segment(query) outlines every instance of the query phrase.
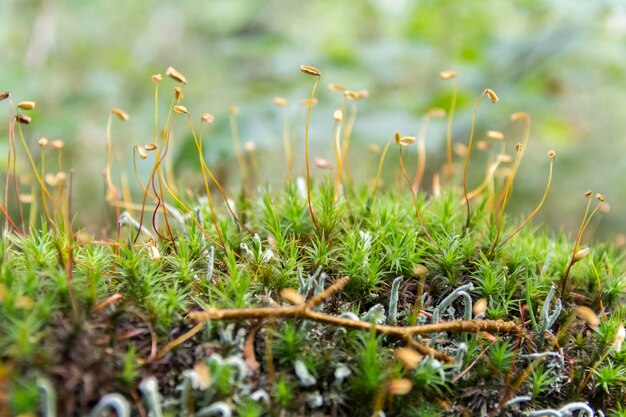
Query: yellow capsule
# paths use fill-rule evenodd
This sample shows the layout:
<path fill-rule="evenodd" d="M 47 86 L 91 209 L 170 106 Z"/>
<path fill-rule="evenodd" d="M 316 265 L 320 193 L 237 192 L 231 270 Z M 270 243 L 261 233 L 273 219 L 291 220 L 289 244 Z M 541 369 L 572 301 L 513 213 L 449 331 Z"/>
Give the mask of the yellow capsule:
<path fill-rule="evenodd" d="M 18 104 L 17 107 L 23 110 L 31 110 L 35 109 L 36 105 L 37 104 L 33 101 L 23 101 Z"/>
<path fill-rule="evenodd" d="M 439 78 L 442 80 L 447 80 L 452 79 L 457 77 L 457 72 L 453 70 L 447 70 L 439 73 Z"/>
<path fill-rule="evenodd" d="M 273 104 L 279 107 L 284 107 L 288 105 L 288 100 L 282 97 L 274 97 L 273 100 Z"/>
<path fill-rule="evenodd" d="M 404 378 L 394 379 L 390 381 L 388 386 L 388 390 L 391 395 L 395 395 L 400 396 L 408 394 L 411 390 L 413 386 L 411 380 Z"/>
<path fill-rule="evenodd" d="M 497 103 L 499 100 L 498 96 L 496 94 L 492 89 L 488 88 L 486 88 L 484 92 L 489 98 L 492 102 L 493 103 Z"/>
<path fill-rule="evenodd" d="M 312 66 L 306 65 L 301 65 L 300 69 L 303 73 L 318 77 L 321 76 L 321 72 L 316 68 Z"/>
<path fill-rule="evenodd" d="M 185 84 L 187 83 L 187 79 L 178 71 L 174 68 L 170 66 L 171 67 L 168 67 L 166 71 L 166 75 L 178 82 Z"/>
<path fill-rule="evenodd" d="M 111 111 L 111 113 L 118 117 L 120 120 L 124 121 L 128 121 L 129 119 L 129 115 L 123 110 L 119 108 L 113 108 Z"/>
<path fill-rule="evenodd" d="M 305 302 L 305 298 L 299 293 L 295 290 L 291 288 L 286 288 L 281 291 L 281 297 L 288 301 L 290 304 L 295 305 L 299 305 L 304 303 Z"/>
<path fill-rule="evenodd" d="M 174 110 L 175 113 L 184 114 L 188 115 L 189 113 L 186 107 L 182 105 L 176 105 L 173 110 Z"/>
<path fill-rule="evenodd" d="M 395 350 L 395 355 L 398 360 L 403 363 L 406 368 L 411 369 L 415 369 L 423 359 L 422 355 L 413 349 L 409 348 L 399 348 Z"/>

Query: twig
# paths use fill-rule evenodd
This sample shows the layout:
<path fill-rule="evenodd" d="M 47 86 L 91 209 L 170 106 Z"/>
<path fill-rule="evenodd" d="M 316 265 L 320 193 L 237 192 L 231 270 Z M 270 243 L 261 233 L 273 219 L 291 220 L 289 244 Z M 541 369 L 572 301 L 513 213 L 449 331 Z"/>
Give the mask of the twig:
<path fill-rule="evenodd" d="M 436 353 L 434 349 L 424 346 L 413 340 L 415 336 L 449 331 L 474 333 L 483 332 L 490 332 L 522 335 L 523 331 L 515 322 L 499 320 L 457 320 L 446 322 L 412 326 L 401 326 L 383 325 L 331 315 L 314 311 L 315 307 L 325 300 L 341 291 L 349 281 L 349 277 L 343 277 L 324 291 L 303 304 L 293 306 L 269 307 L 256 307 L 232 309 L 221 309 L 211 308 L 204 311 L 191 312 L 187 317 L 191 320 L 203 324 L 210 320 L 236 320 L 257 319 L 300 318 L 343 328 L 361 330 L 373 330 L 377 333 L 395 337 L 409 341 L 413 347 L 425 354 L 432 355 L 452 363 L 452 358 L 447 355 Z M 175 347 L 174 342 L 170 342 L 167 347 Z M 199 330 L 202 326 L 196 326 L 195 330 Z"/>

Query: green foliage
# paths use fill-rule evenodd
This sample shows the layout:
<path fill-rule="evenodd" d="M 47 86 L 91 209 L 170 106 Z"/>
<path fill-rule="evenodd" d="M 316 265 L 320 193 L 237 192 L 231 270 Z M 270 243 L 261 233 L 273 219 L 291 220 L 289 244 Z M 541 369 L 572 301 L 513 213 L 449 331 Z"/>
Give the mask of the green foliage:
<path fill-rule="evenodd" d="M 515 355 L 508 341 L 498 341 L 492 346 L 488 349 L 487 355 L 489 359 L 490 364 L 496 372 L 504 374 L 508 373 L 510 370 L 511 363 Z"/>
<path fill-rule="evenodd" d="M 354 393 L 367 398 L 375 393 L 380 386 L 385 377 L 385 371 L 386 361 L 384 355 L 381 355 L 379 347 L 380 342 L 374 333 L 363 333 L 358 342 L 360 355 L 357 361 L 357 367 L 355 371 L 355 376 L 352 389 Z"/>
<path fill-rule="evenodd" d="M 69 209 L 57 211 L 21 230 L 8 215 L 0 246 L 0 364 L 6 371 L 12 407 L 20 413 L 32 410 L 34 377 L 48 378 L 57 389 L 62 415 L 85 415 L 104 393 L 121 392 L 112 399 L 122 402 L 139 392 L 154 411 L 163 407 L 163 413 L 233 413 L 244 416 L 303 414 L 369 415 L 380 410 L 389 415 L 440 415 L 443 408 L 471 414 L 506 412 L 501 409 L 512 397 L 516 412 L 530 411 L 522 399 L 532 397 L 531 407 L 557 408 L 566 400 L 586 400 L 598 410 L 621 406 L 626 385 L 626 354 L 621 349 L 624 332 L 626 288 L 623 254 L 611 244 L 597 244 L 588 252 L 579 245 L 593 214 L 585 215 L 577 240 L 532 227 L 504 211 L 516 165 L 509 177 L 486 177 L 487 187 L 464 202 L 455 174 L 433 193 L 409 191 L 406 183 L 375 189 L 349 168 L 350 159 L 337 160 L 337 166 L 346 162 L 343 183 L 335 170 L 303 180 L 291 174 L 281 189 L 268 184 L 261 193 L 253 189 L 265 179 L 246 177 L 245 170 L 257 171 L 257 156 L 249 145 L 243 156 L 238 139 L 233 141 L 245 180 L 232 201 L 210 169 L 195 127 L 191 131 L 203 169 L 200 175 L 212 200 L 190 192 L 170 173 L 169 158 L 173 125 L 158 135 L 159 120 L 149 161 L 156 160 L 141 206 L 134 203 L 132 190 L 118 195 L 114 180 L 107 178 L 106 210 L 128 208 L 119 218 L 119 239 L 113 222 L 102 241 L 76 231 L 66 217 Z M 335 153 L 349 154 L 349 137 L 356 112 L 355 100 L 343 101 L 346 123 L 334 125 L 340 133 Z M 39 181 L 45 204 L 67 208 L 62 188 L 51 192 Z M 345 283 L 346 287 L 314 306 L 305 303 L 335 283 Z M 168 124 L 190 114 L 175 97 L 168 111 Z M 400 333 L 395 327 L 434 325 L 422 334 Z M 223 309 L 235 309 L 235 322 L 226 324 Z M 360 328 L 352 322 L 323 320 L 319 317 L 361 321 Z M 597 197 L 591 210 L 597 212 L 604 198 Z M 399 347 L 419 349 L 409 352 L 402 360 Z M 211 313 L 216 320 L 192 322 Z M 447 321 L 466 320 L 442 330 Z M 287 143 L 295 142 L 295 131 L 286 135 Z M 502 319 L 505 323 L 483 322 L 487 319 Z M 486 157 L 499 158 L 493 148 Z M 501 329 L 515 325 L 518 333 Z"/>
<path fill-rule="evenodd" d="M 281 362 L 292 364 L 298 359 L 302 351 L 305 347 L 306 337 L 305 333 L 295 321 L 286 321 L 281 327 L 280 331 L 276 331 L 274 334 L 274 352 Z"/>

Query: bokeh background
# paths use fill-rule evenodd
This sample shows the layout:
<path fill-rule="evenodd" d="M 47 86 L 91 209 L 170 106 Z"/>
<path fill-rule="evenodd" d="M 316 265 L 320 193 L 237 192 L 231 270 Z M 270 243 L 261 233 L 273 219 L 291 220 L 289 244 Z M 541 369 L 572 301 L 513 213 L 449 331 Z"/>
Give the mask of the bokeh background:
<path fill-rule="evenodd" d="M 501 98 L 497 106 L 484 101 L 477 116 L 477 139 L 488 129 L 504 130 L 513 146 L 521 133 L 509 124 L 510 113 L 524 110 L 533 116 L 533 134 L 513 195 L 513 213 L 526 214 L 540 198 L 547 176 L 547 149 L 554 149 L 558 155 L 552 191 L 539 217 L 556 229 L 575 230 L 586 205 L 582 195 L 588 188 L 606 194 L 612 210 L 593 226 L 594 237 L 607 239 L 626 231 L 626 190 L 622 183 L 626 173 L 626 8 L 622 1 L 514 0 L 374 0 L 364 1 L 212 0 L 208 1 L 4 0 L 0 1 L 0 90 L 11 90 L 16 100 L 36 100 L 34 123 L 25 130 L 35 152 L 38 137 L 61 138 L 66 142 L 66 165 L 75 167 L 79 224 L 95 230 L 102 224 L 103 208 L 106 122 L 111 107 L 123 107 L 132 117 L 127 123 L 113 123 L 117 159 L 116 175 L 130 168 L 130 148 L 152 140 L 153 85 L 149 77 L 173 65 L 188 78 L 184 102 L 198 121 L 200 113 L 209 112 L 217 117 L 210 129 L 206 156 L 227 183 L 234 185 L 239 180 L 228 127 L 228 107 L 239 106 L 239 126 L 243 142 L 254 141 L 264 181 L 282 180 L 284 176 L 280 110 L 271 103 L 274 96 L 289 98 L 291 115 L 295 118 L 301 100 L 309 95 L 312 81 L 298 71 L 301 64 L 316 65 L 323 73 L 318 105 L 313 109 L 312 155 L 333 159 L 330 145 L 333 113 L 341 99 L 324 88 L 328 82 L 341 83 L 353 90 L 368 89 L 371 97 L 359 103 L 359 114 L 352 141 L 355 175 L 371 177 L 375 158 L 365 150 L 371 143 L 384 144 L 396 130 L 415 135 L 422 120 L 421 115 L 432 106 L 448 107 L 451 84 L 438 80 L 440 70 L 453 69 L 459 73 L 459 101 L 453 136 L 454 142 L 467 142 L 472 105 L 485 87 L 493 88 Z M 185 124 L 176 129 L 176 167 L 182 178 L 194 179 L 196 160 Z M 429 169 L 435 169 L 444 159 L 444 122 L 434 122 L 428 140 Z M 2 103 L 0 151 L 6 155 L 8 110 Z M 165 111 L 174 83 L 163 81 L 161 108 Z M 300 150 L 305 119 L 301 116 L 298 131 Z M 478 156 L 474 172 L 481 175 L 484 169 Z M 386 165 L 396 170 L 396 152 Z"/>

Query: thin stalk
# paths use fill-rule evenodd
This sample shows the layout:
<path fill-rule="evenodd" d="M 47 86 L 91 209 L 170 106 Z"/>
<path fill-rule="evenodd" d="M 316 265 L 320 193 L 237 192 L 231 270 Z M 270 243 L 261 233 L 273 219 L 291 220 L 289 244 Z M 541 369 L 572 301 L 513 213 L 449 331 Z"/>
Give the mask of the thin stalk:
<path fill-rule="evenodd" d="M 201 167 L 201 170 L 205 179 L 205 187 L 207 191 L 207 196 L 212 214 L 217 234 L 221 233 L 217 229 L 217 222 L 211 198 L 210 197 L 210 191 L 204 173 L 206 172 L 217 187 L 224 200 L 228 210 L 235 221 L 238 225 L 252 235 L 254 234 L 237 216 L 231 206 L 224 190 L 219 182 L 208 167 L 202 153 L 202 144 L 201 139 L 196 136 L 192 123 L 190 122 L 192 133 L 199 155 Z"/>
<path fill-rule="evenodd" d="M 539 203 L 536 207 L 526 219 L 519 225 L 517 229 L 512 233 L 498 245 L 495 240 L 489 253 L 488 258 L 491 258 L 496 250 L 501 248 L 503 246 L 526 226 L 539 211 L 544 203 L 546 199 L 550 189 L 552 179 L 553 171 L 554 158 L 550 158 L 550 162 L 549 175 L 546 187 L 543 195 Z"/>
<path fill-rule="evenodd" d="M 43 189 L 41 189 L 41 195 L 42 205 L 47 218 L 50 218 L 50 214 L 47 203 L 45 194 Z M 45 152 L 43 146 L 41 149 L 41 170 L 40 174 L 41 178 L 45 179 Z"/>
<path fill-rule="evenodd" d="M 117 191 L 116 187 L 113 185 L 111 173 L 112 155 L 112 114 L 110 113 L 108 118 L 106 130 L 107 152 L 107 157 L 105 175 L 108 191 L 108 196 L 112 197 L 115 208 L 116 217 L 116 236 L 119 241 L 121 230 L 117 220 L 120 216 L 120 210 L 118 202 Z M 107 203 L 105 200 L 105 204 Z"/>
<path fill-rule="evenodd" d="M 13 104 L 12 97 L 10 94 L 9 99 L 10 106 L 9 137 L 9 141 L 6 179 L 5 184 L 5 203 L 4 207 L 8 210 L 9 204 L 8 200 L 9 180 L 10 176 L 9 174 L 11 167 L 11 151 L 13 155 L 13 164 L 12 168 L 13 172 L 13 184 L 16 196 L 22 228 L 21 233 L 26 234 L 23 211 L 17 176 L 17 172 L 16 168 L 17 164 L 17 153 L 15 141 L 15 119 L 13 116 Z M 7 217 L 7 221 L 14 224 L 13 220 Z M 19 231 L 19 228 L 14 228 Z M 5 223 L 5 230 L 6 228 L 6 221 Z"/>
<path fill-rule="evenodd" d="M 43 190 L 46 197 L 50 199 L 56 214 L 60 216 L 62 215 L 62 212 L 57 204 L 55 200 L 47 188 L 42 178 L 39 174 L 38 169 L 31 153 L 25 140 L 22 129 L 20 124 L 18 122 L 18 130 L 21 141 L 31 165 L 31 168 L 40 186 Z M 48 220 L 52 223 L 51 224 L 55 225 L 54 221 L 48 216 Z M 19 201 L 19 194 L 18 199 Z"/>
<path fill-rule="evenodd" d="M 575 258 L 583 235 L 590 221 L 593 217 L 600 207 L 602 203 L 601 201 L 597 204 L 594 210 L 588 215 L 591 204 L 591 199 L 589 199 L 584 216 L 579 229 L 571 257 L 565 272 L 562 277 L 560 281 L 561 293 L 561 298 L 564 298 L 566 291 L 566 286 L 570 271 L 573 265 L 576 263 Z"/>
<path fill-rule="evenodd" d="M 381 155 L 378 166 L 377 174 L 375 180 L 374 185 L 370 199 L 370 202 L 373 202 L 376 193 L 380 182 L 384 160 L 390 146 L 393 140 L 389 140 L 385 146 Z"/>
<path fill-rule="evenodd" d="M 160 153 L 168 135 L 168 130 L 172 128 L 173 124 L 170 121 L 175 103 L 175 99 L 173 96 L 170 103 L 165 123 L 166 128 L 164 128 L 161 137 L 161 145 L 158 144 L 158 115 L 157 111 L 158 99 L 158 83 L 155 88 L 155 118 L 153 143 L 157 146 L 155 150 L 155 162 L 149 178 L 145 187 L 140 217 L 139 222 L 139 228 L 132 243 L 136 243 L 142 231 L 145 212 L 146 202 L 149 192 L 150 183 L 152 183 L 159 167 L 161 157 Z M 156 193 L 153 197 L 158 200 Z M 156 230 L 154 231 L 160 236 L 159 232 Z"/>
<path fill-rule="evenodd" d="M 79 307 L 74 290 L 73 282 L 74 260 L 74 254 L 73 233 L 71 224 L 72 208 L 73 184 L 74 171 L 71 169 L 69 179 L 69 189 L 67 203 L 67 214 L 65 222 L 65 232 L 67 240 L 67 251 L 68 261 L 66 267 L 66 272 L 68 279 L 68 290 L 76 322 L 78 322 L 80 316 Z"/>
<path fill-rule="evenodd" d="M 486 95 L 486 89 L 479 97 L 474 107 L 472 114 L 470 135 L 466 154 L 465 159 L 463 175 L 463 182 L 464 198 L 466 206 L 467 211 L 467 215 L 466 224 L 465 228 L 468 229 L 470 224 L 471 216 L 471 210 L 468 197 L 467 184 L 467 175 L 473 142 L 474 135 L 475 129 L 475 121 L 477 110 L 483 97 Z"/>
<path fill-rule="evenodd" d="M 310 170 L 309 155 L 309 127 L 311 111 L 315 94 L 316 89 L 319 83 L 321 76 L 317 75 L 315 78 L 315 82 L 312 89 L 310 98 L 308 102 L 307 114 L 305 126 L 305 155 L 306 177 L 307 199 L 309 211 L 312 221 L 316 229 L 319 231 L 319 226 L 314 214 L 311 198 Z"/>
<path fill-rule="evenodd" d="M 499 161 L 495 161 L 488 167 L 486 176 L 482 183 L 472 191 L 468 193 L 468 200 L 472 199 L 478 195 L 486 188 L 490 185 L 497 169 L 501 162 Z M 465 204 L 465 200 L 461 200 L 461 204 Z"/>
<path fill-rule="evenodd" d="M 206 231 L 199 222 L 196 217 L 192 210 L 179 199 L 176 195 L 174 191 L 170 189 L 167 183 L 162 177 L 164 187 L 170 196 L 181 206 L 194 222 L 199 229 L 201 233 L 215 245 L 222 249 L 225 249 L 225 245 L 221 235 L 218 230 L 218 236 L 220 239 L 221 243 L 215 241 Z"/>

